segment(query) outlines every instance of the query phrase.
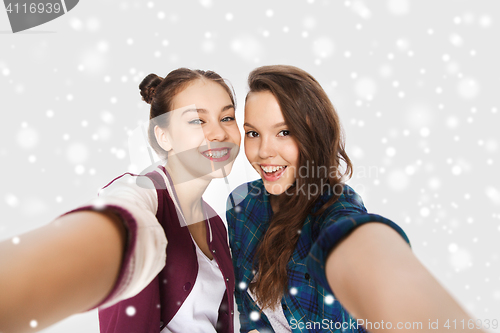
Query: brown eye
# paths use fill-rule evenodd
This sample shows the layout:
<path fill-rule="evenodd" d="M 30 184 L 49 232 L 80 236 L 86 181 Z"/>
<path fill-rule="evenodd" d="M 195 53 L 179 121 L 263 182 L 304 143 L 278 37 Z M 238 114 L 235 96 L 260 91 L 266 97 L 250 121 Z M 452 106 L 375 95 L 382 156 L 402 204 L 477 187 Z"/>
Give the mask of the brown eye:
<path fill-rule="evenodd" d="M 254 131 L 249 131 L 245 133 L 246 136 L 250 138 L 254 138 L 254 137 L 258 136 L 258 133 Z"/>
<path fill-rule="evenodd" d="M 279 132 L 278 135 L 279 136 L 286 136 L 290 135 L 290 131 L 286 130 L 283 130 Z"/>

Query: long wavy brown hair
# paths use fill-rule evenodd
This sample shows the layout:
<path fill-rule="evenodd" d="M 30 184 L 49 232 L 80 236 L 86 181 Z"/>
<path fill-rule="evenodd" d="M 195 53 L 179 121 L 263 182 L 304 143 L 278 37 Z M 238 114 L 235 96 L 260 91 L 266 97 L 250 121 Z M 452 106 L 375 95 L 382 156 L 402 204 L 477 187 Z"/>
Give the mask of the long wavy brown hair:
<path fill-rule="evenodd" d="M 299 164 L 295 185 L 283 193 L 275 197 L 278 209 L 273 215 L 268 229 L 258 246 L 254 264 L 258 274 L 256 282 L 250 284 L 250 289 L 256 297 L 262 308 L 274 308 L 279 302 L 287 288 L 287 265 L 295 249 L 305 219 L 326 189 L 330 189 L 331 197 L 313 215 L 318 215 L 336 201 L 342 192 L 337 190 L 332 192 L 331 189 L 341 188 L 344 181 L 352 176 L 352 164 L 345 151 L 344 137 L 338 115 L 329 98 L 318 82 L 310 74 L 296 67 L 283 65 L 259 67 L 251 72 L 248 79 L 249 93 L 267 91 L 271 92 L 277 100 L 287 126 L 299 149 Z M 313 187 L 320 191 L 312 191 Z"/>

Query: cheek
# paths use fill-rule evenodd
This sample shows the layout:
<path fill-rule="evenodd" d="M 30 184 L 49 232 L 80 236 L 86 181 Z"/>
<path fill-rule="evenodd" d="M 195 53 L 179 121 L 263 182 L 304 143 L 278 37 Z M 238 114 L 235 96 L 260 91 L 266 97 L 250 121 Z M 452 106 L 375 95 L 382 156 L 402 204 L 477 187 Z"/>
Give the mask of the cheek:
<path fill-rule="evenodd" d="M 234 142 L 236 142 L 238 146 L 241 146 L 241 132 L 240 132 L 238 127 L 236 125 L 235 127 L 231 132 L 231 137 L 233 138 Z"/>
<path fill-rule="evenodd" d="M 286 161 L 297 168 L 299 161 L 299 151 L 298 147 L 295 143 L 293 144 L 287 145 L 283 152 L 283 155 Z"/>
<path fill-rule="evenodd" d="M 202 130 L 200 129 L 196 131 L 193 131 L 193 129 L 186 128 L 185 132 L 179 133 L 180 142 L 180 146 L 181 145 L 187 148 L 197 147 L 201 145 L 205 140 L 205 136 Z"/>
<path fill-rule="evenodd" d="M 201 137 L 205 137 L 205 136 L 204 132 L 201 126 L 187 125 L 189 126 L 177 126 L 176 131 L 177 135 L 185 140 L 190 141 L 194 141 L 194 137 L 195 138 L 199 139 Z"/>
<path fill-rule="evenodd" d="M 248 160 L 251 162 L 253 161 L 256 154 L 256 152 L 255 145 L 247 139 L 244 139 L 244 144 L 245 154 Z"/>

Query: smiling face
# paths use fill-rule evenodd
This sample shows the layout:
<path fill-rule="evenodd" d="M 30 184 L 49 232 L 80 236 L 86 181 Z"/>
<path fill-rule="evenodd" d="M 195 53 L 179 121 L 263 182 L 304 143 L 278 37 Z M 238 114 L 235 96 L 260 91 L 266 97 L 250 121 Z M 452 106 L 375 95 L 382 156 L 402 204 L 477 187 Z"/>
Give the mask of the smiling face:
<path fill-rule="evenodd" d="M 245 152 L 248 160 L 261 177 L 265 187 L 268 192 L 275 195 L 281 194 L 295 183 L 295 177 L 299 161 L 299 149 L 295 140 L 289 131 L 277 100 L 271 92 L 267 91 L 253 92 L 248 95 L 245 108 L 245 121 L 244 125 L 245 135 Z"/>
<path fill-rule="evenodd" d="M 169 117 L 168 128 L 164 130 L 156 126 L 155 131 L 158 142 L 162 148 L 168 152 L 168 167 L 173 177 L 180 181 L 185 181 L 195 178 L 211 179 L 223 177 L 231 171 L 232 164 L 238 153 L 241 137 L 235 118 L 235 111 L 234 106 L 226 90 L 219 84 L 209 80 L 201 79 L 192 82 L 172 99 L 172 110 L 164 115 Z"/>

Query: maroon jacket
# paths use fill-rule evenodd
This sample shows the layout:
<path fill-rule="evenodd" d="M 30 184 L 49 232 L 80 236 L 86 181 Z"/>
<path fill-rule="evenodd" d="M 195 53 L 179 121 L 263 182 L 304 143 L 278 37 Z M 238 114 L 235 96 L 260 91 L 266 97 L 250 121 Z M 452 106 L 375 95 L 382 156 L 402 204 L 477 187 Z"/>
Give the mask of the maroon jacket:
<path fill-rule="evenodd" d="M 189 294 L 195 282 L 198 271 L 198 264 L 195 245 L 192 241 L 188 227 L 181 227 L 174 203 L 168 193 L 163 177 L 153 170 L 145 175 L 154 182 L 158 196 L 158 210 L 156 216 L 164 229 L 168 243 L 166 250 L 166 265 L 150 284 L 137 295 L 104 309 L 99 309 L 100 333 L 158 333 L 169 323 Z M 219 216 L 204 202 L 205 208 L 210 216 L 209 222 L 212 232 L 212 243 L 207 231 L 207 241 L 214 257 L 217 262 L 225 280 L 226 290 L 219 308 L 219 313 L 216 331 L 222 333 L 233 333 L 233 311 L 234 273 L 228 245 L 226 228 Z M 135 309 L 135 314 L 131 316 L 127 315 L 126 309 L 132 305 Z M 129 228 L 129 237 L 135 238 L 135 227 Z M 172 185 L 172 180 L 162 165 L 158 166 L 165 174 Z M 124 262 L 128 262 L 130 258 L 130 251 L 126 251 Z M 115 211 L 121 215 L 129 215 L 120 208 Z M 116 292 L 112 291 L 107 299 Z M 119 207 L 110 206 L 111 209 Z"/>

